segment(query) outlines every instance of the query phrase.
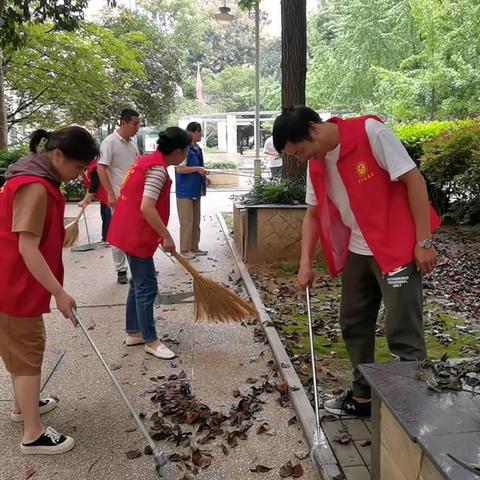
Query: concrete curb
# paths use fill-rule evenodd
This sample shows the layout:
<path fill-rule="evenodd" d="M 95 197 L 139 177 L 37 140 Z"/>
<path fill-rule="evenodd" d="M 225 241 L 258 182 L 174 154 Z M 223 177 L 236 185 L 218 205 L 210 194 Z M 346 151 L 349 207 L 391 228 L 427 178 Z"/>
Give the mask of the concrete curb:
<path fill-rule="evenodd" d="M 286 352 L 282 342 L 268 314 L 245 264 L 238 253 L 229 235 L 228 228 L 221 213 L 216 214 L 232 254 L 238 270 L 253 304 L 259 313 L 259 320 L 271 348 L 280 373 L 289 386 L 289 394 L 299 422 L 311 449 L 314 445 L 315 419 L 315 414 L 301 382 Z M 313 462 L 324 480 L 331 480 L 337 475 L 341 475 L 336 458 L 322 429 L 320 443 L 317 451 L 320 462 Z"/>

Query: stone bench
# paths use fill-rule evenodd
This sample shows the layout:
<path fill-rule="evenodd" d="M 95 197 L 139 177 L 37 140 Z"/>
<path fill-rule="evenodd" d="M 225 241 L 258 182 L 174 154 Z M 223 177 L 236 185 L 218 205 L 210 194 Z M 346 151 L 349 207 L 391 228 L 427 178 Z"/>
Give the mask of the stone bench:
<path fill-rule="evenodd" d="M 416 379 L 417 369 L 416 361 L 381 365 L 371 364 L 360 366 L 360 370 L 372 387 L 372 423 L 371 480 L 480 480 L 480 475 L 471 472 L 450 456 L 469 464 L 480 464 L 480 396 L 463 391 L 438 393 L 429 390 L 426 383 Z"/>

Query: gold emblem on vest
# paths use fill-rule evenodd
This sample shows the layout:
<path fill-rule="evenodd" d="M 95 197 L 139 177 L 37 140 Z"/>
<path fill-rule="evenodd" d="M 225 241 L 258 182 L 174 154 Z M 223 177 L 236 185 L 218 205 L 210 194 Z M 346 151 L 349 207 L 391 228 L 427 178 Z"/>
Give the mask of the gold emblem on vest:
<path fill-rule="evenodd" d="M 364 182 L 368 180 L 374 176 L 374 174 L 368 172 L 368 165 L 364 162 L 362 161 L 357 163 L 356 168 L 357 174 L 359 178 L 357 183 L 360 183 Z"/>

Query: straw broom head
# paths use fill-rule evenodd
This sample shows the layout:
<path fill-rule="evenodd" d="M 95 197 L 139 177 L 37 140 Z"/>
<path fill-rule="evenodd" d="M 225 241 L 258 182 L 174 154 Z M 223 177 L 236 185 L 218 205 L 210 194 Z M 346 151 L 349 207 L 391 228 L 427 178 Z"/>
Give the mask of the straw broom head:
<path fill-rule="evenodd" d="M 243 299 L 231 290 L 203 276 L 184 258 L 175 252 L 173 255 L 182 266 L 192 275 L 195 298 L 195 320 L 198 322 L 206 321 L 219 323 L 234 322 L 238 322 L 258 315 L 256 309 L 248 302 Z"/>
<path fill-rule="evenodd" d="M 79 236 L 79 221 L 81 217 L 84 212 L 85 208 L 82 208 L 80 212 L 74 220 L 65 227 L 65 232 L 64 247 L 70 247 L 74 245 L 77 241 Z"/>

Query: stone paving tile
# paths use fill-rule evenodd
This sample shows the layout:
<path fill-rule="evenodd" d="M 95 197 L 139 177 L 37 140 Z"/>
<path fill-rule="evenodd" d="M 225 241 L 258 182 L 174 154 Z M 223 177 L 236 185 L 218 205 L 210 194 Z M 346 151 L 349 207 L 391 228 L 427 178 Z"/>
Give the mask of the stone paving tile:
<path fill-rule="evenodd" d="M 346 467 L 343 469 L 347 480 L 370 480 L 370 473 L 366 467 L 356 466 L 352 467 Z"/>

